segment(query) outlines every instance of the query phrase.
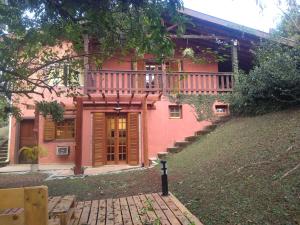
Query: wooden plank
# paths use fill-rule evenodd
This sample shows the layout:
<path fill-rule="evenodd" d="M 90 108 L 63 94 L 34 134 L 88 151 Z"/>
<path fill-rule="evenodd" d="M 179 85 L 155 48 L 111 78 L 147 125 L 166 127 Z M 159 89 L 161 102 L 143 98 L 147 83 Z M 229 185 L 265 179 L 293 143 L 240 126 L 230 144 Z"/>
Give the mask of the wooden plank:
<path fill-rule="evenodd" d="M 75 209 L 75 196 L 71 195 L 70 196 L 66 196 L 62 197 L 58 203 L 50 213 L 49 216 L 52 217 L 59 217 L 61 225 L 68 225 L 72 217 L 74 217 Z"/>
<path fill-rule="evenodd" d="M 146 213 L 142 203 L 141 202 L 140 198 L 138 197 L 140 196 L 133 196 L 133 199 L 138 211 L 138 213 L 140 216 L 142 223 L 145 224 L 149 223 L 149 221 L 150 221 L 148 216 L 147 213 Z"/>
<path fill-rule="evenodd" d="M 114 220 L 114 224 L 117 225 L 122 225 L 123 223 L 121 209 L 119 199 L 113 199 L 113 208 Z"/>
<path fill-rule="evenodd" d="M 123 222 L 124 225 L 133 225 L 133 223 L 131 219 L 131 215 L 130 212 L 126 198 L 120 198 L 120 202 L 122 214 Z"/>
<path fill-rule="evenodd" d="M 48 225 L 61 225 L 60 220 L 59 218 L 52 218 L 48 220 Z"/>
<path fill-rule="evenodd" d="M 181 225 L 181 224 L 173 213 L 168 207 L 159 194 L 156 193 L 152 194 L 152 195 L 160 207 L 163 211 L 166 216 L 171 224 L 174 225 Z"/>
<path fill-rule="evenodd" d="M 190 221 L 196 225 L 203 225 L 203 223 L 201 223 L 199 219 L 191 213 L 190 212 L 175 196 L 171 193 L 169 193 L 170 195 L 169 197 L 172 201 L 178 208 L 178 209 L 182 211 Z"/>
<path fill-rule="evenodd" d="M 99 210 L 98 214 L 97 225 L 105 225 L 106 219 L 106 200 L 100 200 L 99 203 Z"/>
<path fill-rule="evenodd" d="M 157 203 L 154 198 L 151 194 L 147 194 L 144 196 L 146 196 L 148 200 L 152 202 L 152 206 L 154 211 L 158 218 L 161 224 L 162 225 L 170 225 L 170 224 L 166 216 Z"/>
<path fill-rule="evenodd" d="M 97 218 L 99 207 L 98 209 L 99 203 L 99 201 L 97 200 L 93 200 L 92 202 L 90 214 L 88 222 L 89 225 L 96 225 L 97 223 Z"/>
<path fill-rule="evenodd" d="M 158 218 L 155 213 L 153 208 L 152 201 L 150 201 L 144 196 L 146 195 L 139 195 L 141 201 L 143 205 L 144 209 L 146 212 L 150 220 L 150 223 L 154 223 L 156 222 Z"/>
<path fill-rule="evenodd" d="M 79 223 L 79 225 L 83 224 L 87 224 L 88 222 L 89 216 L 91 205 L 91 201 L 85 201 L 84 204 L 81 216 Z"/>
<path fill-rule="evenodd" d="M 0 192 L 0 200 L 1 198 L 0 205 L 0 211 L 1 209 L 14 208 L 24 208 L 24 188 L 11 188 L 9 189 L 1 189 Z"/>
<path fill-rule="evenodd" d="M 112 199 L 107 199 L 106 212 L 106 225 L 113 225 L 114 223 L 113 207 L 113 203 Z"/>
<path fill-rule="evenodd" d="M 41 186 L 37 187 L 28 187 L 24 188 L 24 195 L 25 203 L 24 201 L 25 217 L 25 225 L 35 225 L 48 224 L 48 188 L 45 186 Z"/>
<path fill-rule="evenodd" d="M 184 215 L 188 212 L 184 211 L 182 211 L 177 207 L 169 196 L 161 196 L 161 197 L 165 202 L 169 208 L 174 214 L 180 222 L 181 224 L 185 225 L 189 225 L 194 221 L 191 221 Z"/>
<path fill-rule="evenodd" d="M 75 200 L 75 196 L 73 195 L 69 195 L 61 197 L 60 201 L 59 202 L 54 208 L 51 213 L 54 214 L 56 214 L 68 212 L 68 210 L 72 207 L 70 206 L 74 205 Z"/>
<path fill-rule="evenodd" d="M 74 219 L 72 223 L 70 224 L 74 225 L 78 225 L 81 217 L 84 205 L 84 202 L 77 202 L 76 208 L 75 211 Z"/>
<path fill-rule="evenodd" d="M 140 216 L 139 215 L 138 210 L 135 204 L 132 196 L 126 198 L 128 203 L 128 205 L 131 215 L 132 221 L 134 225 L 142 225 Z"/>
<path fill-rule="evenodd" d="M 51 212 L 61 199 L 63 197 L 59 196 L 55 196 L 57 197 L 52 197 L 49 199 L 48 200 L 48 210 L 49 216 Z"/>

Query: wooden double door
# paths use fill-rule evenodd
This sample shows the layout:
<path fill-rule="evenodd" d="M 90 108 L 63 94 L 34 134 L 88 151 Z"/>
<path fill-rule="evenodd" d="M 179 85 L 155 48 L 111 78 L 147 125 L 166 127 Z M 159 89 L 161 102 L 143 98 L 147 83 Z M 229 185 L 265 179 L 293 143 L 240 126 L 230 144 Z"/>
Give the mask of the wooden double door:
<path fill-rule="evenodd" d="M 135 165 L 139 163 L 139 144 L 138 113 L 122 113 L 118 114 L 94 113 L 93 118 L 93 166 L 98 166 L 108 164 L 130 164 Z"/>
<path fill-rule="evenodd" d="M 32 119 L 24 119 L 20 121 L 19 146 L 18 150 L 22 148 L 23 147 L 32 147 L 36 145 L 37 145 L 34 134 L 34 120 Z M 18 159 L 18 163 L 23 164 L 32 163 L 32 161 L 28 159 L 27 159 L 26 155 L 22 154 L 23 153 L 20 154 L 17 152 Z"/>

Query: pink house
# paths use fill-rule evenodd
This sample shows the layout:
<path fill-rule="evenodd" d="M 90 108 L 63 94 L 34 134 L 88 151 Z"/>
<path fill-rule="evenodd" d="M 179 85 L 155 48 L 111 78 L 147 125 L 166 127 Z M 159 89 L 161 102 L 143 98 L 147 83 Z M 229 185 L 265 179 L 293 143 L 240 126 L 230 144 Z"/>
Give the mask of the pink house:
<path fill-rule="evenodd" d="M 26 159 L 16 153 L 22 146 L 39 145 L 46 147 L 48 151 L 48 156 L 40 159 L 39 164 L 76 164 L 75 172 L 79 173 L 81 167 L 89 166 L 93 167 L 111 164 L 149 165 L 151 159 L 156 158 L 159 153 L 164 152 L 176 142 L 183 141 L 188 137 L 210 125 L 210 121 L 199 121 L 194 106 L 187 104 L 178 104 L 170 100 L 169 96 L 175 93 L 190 95 L 220 94 L 232 91 L 233 85 L 233 74 L 238 67 L 246 71 L 251 68 L 252 56 L 250 52 L 253 43 L 257 43 L 268 36 L 266 33 L 248 28 L 185 8 L 184 12 L 195 25 L 187 28 L 186 34 L 181 37 L 173 37 L 176 48 L 174 58 L 159 64 L 152 55 L 145 55 L 143 59 L 136 61 L 129 55 L 121 60 L 113 58 L 105 62 L 102 69 L 98 71 L 92 63 L 87 63 L 81 78 L 81 91 L 83 95 L 75 98 L 55 97 L 65 108 L 65 121 L 55 124 L 50 118 L 46 119 L 40 115 L 38 119 L 38 144 L 33 137 L 35 115 L 33 100 L 25 98 L 20 99 L 23 117 L 20 123 L 13 118 L 10 123 L 9 158 L 11 164 L 26 163 Z M 202 49 L 207 48 L 217 50 L 219 45 L 225 42 L 230 43 L 229 48 L 223 49 L 220 54 L 229 55 L 228 59 L 222 62 L 208 60 L 203 63 L 196 63 L 182 55 L 182 48 Z M 221 103 L 216 103 L 212 110 L 223 115 L 228 114 L 228 106 Z M 92 51 L 94 43 L 91 39 L 85 38 L 85 51 Z M 50 93 L 46 98 L 51 98 Z"/>

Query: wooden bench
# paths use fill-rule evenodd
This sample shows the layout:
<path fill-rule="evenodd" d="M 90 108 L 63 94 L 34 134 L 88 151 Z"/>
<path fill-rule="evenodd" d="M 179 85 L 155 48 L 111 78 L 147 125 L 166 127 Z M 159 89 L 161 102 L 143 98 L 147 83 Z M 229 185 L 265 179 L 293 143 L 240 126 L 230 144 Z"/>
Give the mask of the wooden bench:
<path fill-rule="evenodd" d="M 14 188 L 8 189 L 0 189 L 0 224 L 11 225 L 48 225 L 48 188 L 45 186 L 39 186 L 37 187 Z"/>
<path fill-rule="evenodd" d="M 50 219 L 56 219 L 58 218 L 60 222 L 60 225 L 69 225 L 72 218 L 73 220 L 74 216 L 76 203 L 75 205 L 76 198 L 73 195 L 71 196 L 64 196 L 50 197 L 48 203 L 48 214 Z"/>

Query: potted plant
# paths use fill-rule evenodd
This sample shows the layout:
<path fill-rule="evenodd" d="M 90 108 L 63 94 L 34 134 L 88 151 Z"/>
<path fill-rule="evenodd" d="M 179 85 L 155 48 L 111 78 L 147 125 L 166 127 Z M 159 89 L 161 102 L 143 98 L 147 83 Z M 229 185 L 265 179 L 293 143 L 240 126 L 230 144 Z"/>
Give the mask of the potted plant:
<path fill-rule="evenodd" d="M 23 146 L 19 151 L 19 155 L 21 155 L 22 154 L 30 164 L 31 166 L 31 172 L 37 172 L 39 169 L 38 165 L 38 160 L 40 157 L 44 157 L 47 156 L 47 149 L 41 146 L 35 146 L 31 147 Z"/>

